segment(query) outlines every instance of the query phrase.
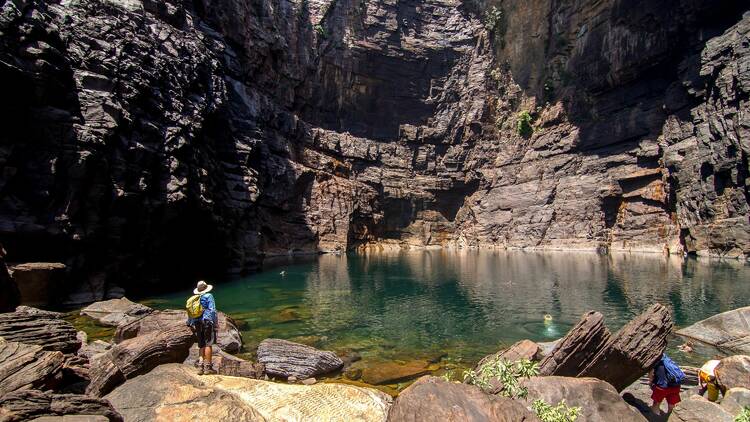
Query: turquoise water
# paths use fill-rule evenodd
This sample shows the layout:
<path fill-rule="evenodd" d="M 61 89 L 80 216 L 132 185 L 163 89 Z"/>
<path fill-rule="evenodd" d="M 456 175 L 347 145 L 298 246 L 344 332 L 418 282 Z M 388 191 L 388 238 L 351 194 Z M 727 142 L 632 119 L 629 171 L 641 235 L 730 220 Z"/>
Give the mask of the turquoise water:
<path fill-rule="evenodd" d="M 265 271 L 237 280 L 215 284 L 214 293 L 219 309 L 233 316 L 240 324 L 247 352 L 252 352 L 259 341 L 269 337 L 290 339 L 341 353 L 357 353 L 365 360 L 407 360 L 422 359 L 434 362 L 462 362 L 469 364 L 518 340 L 550 341 L 559 338 L 589 309 L 602 312 L 610 329 L 615 330 L 656 301 L 671 308 L 677 327 L 683 327 L 717 313 L 750 304 L 750 266 L 734 261 L 708 261 L 653 255 L 502 251 L 450 251 L 449 250 L 354 255 L 329 255 L 269 262 Z M 182 308 L 190 291 L 150 299 L 147 303 L 158 308 Z M 675 358 L 685 364 L 695 364 L 716 351 L 699 347 L 696 353 L 685 355 L 675 350 L 678 340 L 674 339 L 670 349 Z M 551 323 L 544 323 L 544 314 L 552 315 Z"/>

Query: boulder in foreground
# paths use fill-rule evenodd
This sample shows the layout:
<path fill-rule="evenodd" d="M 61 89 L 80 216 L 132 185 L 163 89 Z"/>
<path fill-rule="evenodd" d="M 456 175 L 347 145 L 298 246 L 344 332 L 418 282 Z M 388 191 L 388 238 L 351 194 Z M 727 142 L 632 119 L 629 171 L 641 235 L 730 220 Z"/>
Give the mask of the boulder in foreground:
<path fill-rule="evenodd" d="M 722 359 L 716 368 L 717 380 L 720 385 L 728 390 L 734 388 L 750 388 L 750 356 L 744 355 L 734 355 Z"/>
<path fill-rule="evenodd" d="M 471 422 L 517 422 L 538 421 L 539 419 L 519 401 L 500 396 L 486 394 L 477 387 L 465 384 L 449 382 L 437 377 L 426 376 L 421 378 L 401 392 L 390 411 L 388 421 L 394 422 L 440 421 Z"/>
<path fill-rule="evenodd" d="M 343 366 L 343 361 L 334 353 L 330 351 L 323 351 L 301 344 L 279 339 L 266 339 L 261 342 L 257 350 L 258 361 L 264 365 L 266 373 L 272 376 L 287 378 L 292 376 L 298 379 L 304 379 L 336 371 Z"/>
<path fill-rule="evenodd" d="M 528 389 L 527 403 L 529 407 L 534 400 L 540 399 L 549 404 L 555 405 L 564 399 L 569 407 L 581 406 L 581 412 L 578 420 L 590 422 L 608 422 L 612 421 L 625 422 L 642 422 L 646 420 L 638 411 L 625 402 L 610 384 L 595 378 L 576 378 L 552 376 L 542 376 L 524 380 L 521 384 Z"/>
<path fill-rule="evenodd" d="M 680 402 L 673 410 L 668 419 L 669 422 L 732 422 L 734 419 L 733 415 L 728 412 L 720 406 L 703 398 L 687 398 Z"/>
<path fill-rule="evenodd" d="M 40 346 L 8 341 L 0 338 L 0 396 L 20 389 L 37 388 L 50 388 L 59 382 L 60 374 L 65 362 L 65 357 L 62 353 L 46 351 Z"/>
<path fill-rule="evenodd" d="M 93 303 L 80 311 L 81 314 L 88 316 L 96 320 L 101 324 L 115 327 L 132 322 L 152 312 L 152 308 L 131 301 L 124 297 L 117 299 L 112 299 Z"/>
<path fill-rule="evenodd" d="M 724 349 L 750 354 L 750 306 L 725 312 L 718 314 L 696 323 L 690 326 L 677 331 L 678 335 L 690 338 Z"/>
<path fill-rule="evenodd" d="M 36 418 L 64 417 L 63 421 L 69 420 L 73 421 L 84 420 L 101 420 L 113 422 L 123 422 L 122 416 L 105 400 L 87 396 L 71 394 L 57 394 L 35 390 L 24 390 L 0 396 L 0 420 L 9 422 L 24 421 Z"/>
<path fill-rule="evenodd" d="M 40 345 L 44 350 L 68 353 L 76 352 L 81 346 L 77 331 L 69 322 L 62 319 L 62 314 L 19 305 L 15 312 L 0 314 L 0 336 L 9 341 L 20 342 L 28 344 Z"/>
<path fill-rule="evenodd" d="M 170 364 L 161 366 L 147 374 L 130 380 L 105 397 L 130 422 L 174 422 L 202 420 L 210 420 L 220 422 L 276 420 L 274 421 L 299 420 L 385 422 L 392 398 L 376 390 L 341 384 L 321 383 L 310 386 L 283 384 L 251 379 L 216 375 L 199 377 L 194 369 L 185 365 Z"/>
<path fill-rule="evenodd" d="M 182 362 L 187 358 L 189 350 L 195 339 L 191 330 L 184 323 L 181 327 L 175 326 L 166 331 L 150 333 L 126 340 L 114 346 L 105 353 L 99 356 L 91 362 L 90 374 L 91 380 L 86 393 L 99 397 L 103 396 L 128 379 L 147 373 L 159 365 L 176 362 Z"/>

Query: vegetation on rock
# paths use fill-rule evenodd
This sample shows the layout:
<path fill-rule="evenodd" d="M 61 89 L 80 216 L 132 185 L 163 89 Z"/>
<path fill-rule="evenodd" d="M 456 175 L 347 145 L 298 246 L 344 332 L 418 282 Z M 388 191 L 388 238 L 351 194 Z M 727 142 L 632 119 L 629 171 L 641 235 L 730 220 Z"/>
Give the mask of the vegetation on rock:
<path fill-rule="evenodd" d="M 750 422 L 750 407 L 745 406 L 739 414 L 735 417 L 734 422 Z"/>
<path fill-rule="evenodd" d="M 529 112 L 524 110 L 518 114 L 517 119 L 517 134 L 522 137 L 527 138 L 533 134 L 533 130 L 532 123 L 533 120 Z"/>
<path fill-rule="evenodd" d="M 581 411 L 581 407 L 568 407 L 564 399 L 554 406 L 549 404 L 542 400 L 535 400 L 532 404 L 532 408 L 542 422 L 575 422 Z"/>
<path fill-rule="evenodd" d="M 464 373 L 464 382 L 475 385 L 486 391 L 492 389 L 493 380 L 502 383 L 502 389 L 499 393 L 500 395 L 511 398 L 525 398 L 528 393 L 527 389 L 520 385 L 519 380 L 523 378 L 531 378 L 539 373 L 538 363 L 525 359 L 513 362 L 498 358 L 490 362 L 475 370 L 469 370 Z"/>

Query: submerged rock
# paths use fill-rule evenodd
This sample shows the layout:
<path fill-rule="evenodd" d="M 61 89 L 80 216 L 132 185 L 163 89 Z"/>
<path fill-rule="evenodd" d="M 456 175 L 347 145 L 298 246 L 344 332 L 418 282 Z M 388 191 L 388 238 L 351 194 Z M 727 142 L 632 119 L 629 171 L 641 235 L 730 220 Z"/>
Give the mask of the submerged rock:
<path fill-rule="evenodd" d="M 426 376 L 419 379 L 415 383 L 403 390 L 394 403 L 389 414 L 388 422 L 448 421 L 463 422 L 513 422 L 538 421 L 536 415 L 525 407 L 521 402 L 508 398 L 486 394 L 477 387 L 465 384 L 449 382 L 437 377 Z"/>
<path fill-rule="evenodd" d="M 117 299 L 112 299 L 91 304 L 80 311 L 81 314 L 88 316 L 96 320 L 101 324 L 115 327 L 132 322 L 152 312 L 152 308 L 131 301 L 124 297 Z"/>
<path fill-rule="evenodd" d="M 58 420 L 63 422 L 68 421 L 74 422 L 99 421 L 122 422 L 123 418 L 112 406 L 108 401 L 90 396 L 71 394 L 58 394 L 33 390 L 24 390 L 0 396 L 0 419 L 7 422 L 25 421 L 37 418 L 49 418 L 64 417 L 60 419 L 38 419 L 48 421 Z"/>
<path fill-rule="evenodd" d="M 266 373 L 272 376 L 287 378 L 292 376 L 298 379 L 304 379 L 332 372 L 339 369 L 343 366 L 343 361 L 334 353 L 330 351 L 322 351 L 309 346 L 280 339 L 265 339 L 259 345 L 257 351 L 258 361 L 264 365 Z"/>
<path fill-rule="evenodd" d="M 199 377 L 194 369 L 184 365 L 171 364 L 161 366 L 147 374 L 130 380 L 105 397 L 130 422 L 164 422 L 202 420 L 211 420 L 220 422 L 251 421 L 287 421 L 296 420 L 385 422 L 392 398 L 376 390 L 332 383 L 321 383 L 309 386 L 283 384 L 251 379 L 216 375 Z"/>
<path fill-rule="evenodd" d="M 403 364 L 399 364 L 395 362 L 383 362 L 370 364 L 363 369 L 361 373 L 361 380 L 368 384 L 374 385 L 391 384 L 419 377 L 430 373 L 429 366 L 429 362 L 425 361 L 413 361 Z"/>
<path fill-rule="evenodd" d="M 636 422 L 647 421 L 644 416 L 625 402 L 614 387 L 604 381 L 594 378 L 577 378 L 553 376 L 541 376 L 522 381 L 522 385 L 528 389 L 527 404 L 531 405 L 534 400 L 540 399 L 549 404 L 555 405 L 564 399 L 569 407 L 581 407 L 581 412 L 578 420 L 590 422 L 609 422 L 613 421 L 626 422 Z"/>
<path fill-rule="evenodd" d="M 655 304 L 633 320 L 612 336 L 603 323 L 603 316 L 596 311 L 584 315 L 579 323 L 564 337 L 556 345 L 540 364 L 540 374 L 545 375 L 555 375 L 577 377 L 594 377 L 609 382 L 619 391 L 631 384 L 652 367 L 666 349 L 667 338 L 672 328 L 671 316 L 667 308 L 659 304 Z"/>
<path fill-rule="evenodd" d="M 40 345 L 44 350 L 57 351 L 65 353 L 72 353 L 80 349 L 81 343 L 77 331 L 72 324 L 62 319 L 63 315 L 56 312 L 50 312 L 24 306 L 19 306 L 15 312 L 5 313 L 0 314 L 0 336 L 7 340 L 29 344 Z"/>
<path fill-rule="evenodd" d="M 130 338 L 154 332 L 160 332 L 170 330 L 176 327 L 186 327 L 187 315 L 186 311 L 180 310 L 166 310 L 162 311 L 154 311 L 136 320 L 119 326 L 115 332 L 113 342 L 118 343 Z M 242 337 L 233 319 L 222 312 L 218 312 L 218 327 L 217 345 L 226 352 L 231 353 L 236 353 L 240 352 L 242 345 Z"/>
<path fill-rule="evenodd" d="M 688 327 L 678 330 L 676 334 L 690 338 L 724 349 L 732 350 L 745 353 L 750 353 L 750 306 L 721 313 L 698 322 Z"/>
<path fill-rule="evenodd" d="M 736 355 L 721 359 L 715 370 L 716 371 L 718 384 L 727 389 L 738 388 L 736 387 L 746 388 L 750 388 L 750 356 L 742 355 Z"/>
<path fill-rule="evenodd" d="M 100 397 L 128 379 L 147 373 L 159 365 L 176 362 L 183 362 L 187 357 L 191 346 L 195 340 L 192 332 L 185 324 L 181 326 L 174 326 L 164 331 L 151 332 L 121 342 L 115 345 L 105 353 L 97 357 L 91 364 L 90 374 L 91 380 L 85 393 Z"/>

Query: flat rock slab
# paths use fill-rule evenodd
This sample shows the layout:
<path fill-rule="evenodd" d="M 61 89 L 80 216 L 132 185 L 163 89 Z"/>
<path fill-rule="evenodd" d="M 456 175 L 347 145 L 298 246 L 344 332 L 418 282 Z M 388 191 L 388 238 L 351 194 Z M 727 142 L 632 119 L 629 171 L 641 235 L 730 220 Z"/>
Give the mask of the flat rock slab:
<path fill-rule="evenodd" d="M 0 397 L 20 389 L 50 387 L 65 363 L 65 357 L 62 353 L 46 351 L 40 346 L 8 341 L 0 338 Z"/>
<path fill-rule="evenodd" d="M 592 422 L 608 422 L 612 421 L 627 422 L 645 422 L 646 418 L 639 412 L 628 404 L 621 398 L 616 389 L 606 382 L 593 378 L 576 378 L 552 376 L 542 376 L 524 380 L 521 384 L 528 389 L 527 403 L 529 407 L 534 400 L 541 399 L 550 404 L 555 405 L 564 399 L 567 405 L 581 407 L 581 413 L 578 420 Z"/>
<path fill-rule="evenodd" d="M 332 383 L 315 384 L 311 386 L 283 384 L 251 379 L 217 375 L 198 376 L 196 370 L 184 365 L 171 364 L 161 366 L 147 374 L 130 380 L 105 397 L 119 410 L 127 421 L 137 422 L 158 421 L 170 422 L 203 420 L 222 421 L 301 421 L 305 420 L 382 422 L 386 421 L 392 398 L 376 390 Z"/>
<path fill-rule="evenodd" d="M 0 420 L 11 422 L 16 421 L 34 420 L 39 421 L 62 421 L 66 422 L 101 421 L 119 422 L 123 421 L 122 416 L 114 410 L 110 403 L 105 400 L 83 395 L 67 394 L 57 394 L 35 390 L 26 390 L 4 395 L 0 399 Z"/>
<path fill-rule="evenodd" d="M 522 402 L 499 396 L 485 394 L 477 387 L 465 384 L 449 382 L 437 377 L 427 376 L 421 378 L 401 392 L 390 411 L 388 422 L 454 421 L 459 422 L 483 422 L 487 421 L 496 422 L 515 422 L 538 421 L 536 415 L 525 407 Z"/>
<path fill-rule="evenodd" d="M 413 361 L 403 364 L 392 362 L 374 363 L 363 369 L 361 379 L 368 384 L 377 385 L 392 384 L 426 375 L 430 373 L 429 366 L 429 362 L 425 361 Z"/>
<path fill-rule="evenodd" d="M 0 336 L 7 340 L 29 344 L 40 345 L 44 350 L 55 351 L 60 351 L 64 353 L 74 353 L 80 348 L 81 342 L 78 338 L 76 330 L 72 324 L 62 319 L 62 313 L 50 312 L 24 306 L 19 306 L 15 312 L 0 314 Z"/>
<path fill-rule="evenodd" d="M 742 355 L 736 355 L 721 359 L 715 370 L 717 377 L 718 384 L 727 389 L 738 388 L 736 387 L 746 388 L 750 388 L 750 356 Z"/>
<path fill-rule="evenodd" d="M 178 326 L 185 326 L 187 318 L 187 313 L 183 310 L 166 310 L 164 311 L 155 311 L 131 322 L 118 326 L 114 336 L 114 342 L 118 343 L 137 336 L 154 332 L 166 331 Z M 236 353 L 240 352 L 242 345 L 242 338 L 236 324 L 232 318 L 221 312 L 218 312 L 218 330 L 217 345 L 224 351 L 228 353 Z"/>
<path fill-rule="evenodd" d="M 154 311 L 152 308 L 131 301 L 124 297 L 117 299 L 112 299 L 93 303 L 80 311 L 81 314 L 92 318 L 104 325 L 116 327 L 120 325 L 132 322 Z"/>
<path fill-rule="evenodd" d="M 187 358 L 189 350 L 194 341 L 194 336 L 188 327 L 183 324 L 182 326 L 173 326 L 167 331 L 152 332 L 126 340 L 114 346 L 105 353 L 99 356 L 91 362 L 90 371 L 90 382 L 86 390 L 87 394 L 100 397 L 127 380 L 150 371 L 159 365 L 175 362 L 182 362 Z"/>
<path fill-rule="evenodd" d="M 677 334 L 683 336 L 694 339 L 721 348 L 750 354 L 750 306 L 718 314 L 677 331 Z"/>
<path fill-rule="evenodd" d="M 266 373 L 272 376 L 287 378 L 292 376 L 298 379 L 304 379 L 332 372 L 339 369 L 343 366 L 343 361 L 334 353 L 330 351 L 323 351 L 301 344 L 279 339 L 266 339 L 261 342 L 257 350 L 258 361 L 264 365 Z"/>
<path fill-rule="evenodd" d="M 734 419 L 733 415 L 717 404 L 708 401 L 704 399 L 695 399 L 691 398 L 682 401 L 674 408 L 668 419 L 668 422 L 732 422 Z"/>

